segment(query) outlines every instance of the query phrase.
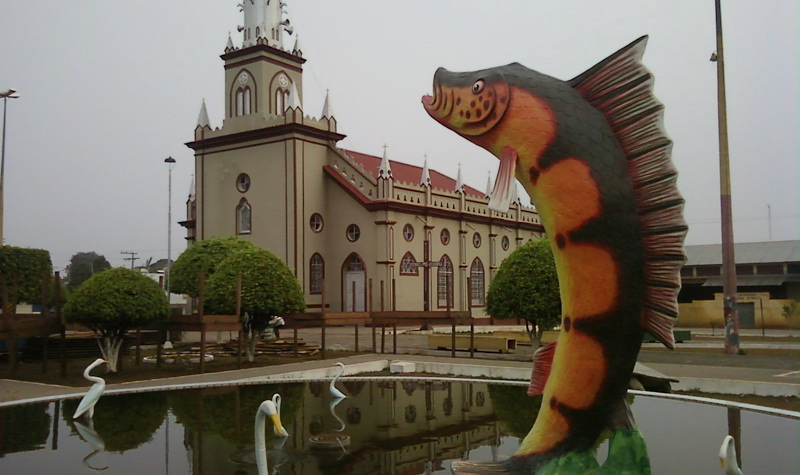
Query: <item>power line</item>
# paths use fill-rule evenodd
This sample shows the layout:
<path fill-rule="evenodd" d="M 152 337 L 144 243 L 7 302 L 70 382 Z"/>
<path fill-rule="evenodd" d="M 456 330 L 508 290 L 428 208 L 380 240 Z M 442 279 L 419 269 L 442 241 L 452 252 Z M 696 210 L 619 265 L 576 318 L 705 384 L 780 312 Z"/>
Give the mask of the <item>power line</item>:
<path fill-rule="evenodd" d="M 122 251 L 119 253 L 131 256 L 129 257 L 123 258 L 123 260 L 130 261 L 131 261 L 131 270 L 132 268 L 133 270 L 135 261 L 139 259 L 135 256 L 139 253 L 138 252 L 132 251 Z"/>

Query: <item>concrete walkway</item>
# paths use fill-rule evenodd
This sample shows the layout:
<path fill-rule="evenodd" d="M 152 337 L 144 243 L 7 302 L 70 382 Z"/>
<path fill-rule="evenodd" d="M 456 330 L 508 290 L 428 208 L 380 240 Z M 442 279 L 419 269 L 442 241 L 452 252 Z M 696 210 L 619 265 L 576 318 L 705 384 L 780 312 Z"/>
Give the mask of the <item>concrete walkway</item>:
<path fill-rule="evenodd" d="M 656 371 L 681 382 L 672 384 L 674 389 L 729 394 L 747 394 L 763 396 L 800 396 L 800 358 L 742 356 L 681 352 L 680 345 L 676 352 L 656 352 L 644 350 L 640 353 L 640 370 Z M 353 356 L 341 359 L 347 366 L 347 375 L 383 371 L 393 362 L 404 361 L 414 363 L 415 371 L 421 373 L 526 381 L 530 378 L 532 349 L 524 346 L 509 354 L 476 352 L 471 359 L 468 352 L 457 352 L 457 358 L 450 358 L 451 351 L 427 349 L 427 336 L 412 332 L 398 336 L 398 354 L 378 353 Z M 324 378 L 334 376 L 338 371 L 334 352 L 329 352 L 328 359 L 222 372 L 189 375 L 164 379 L 114 384 L 107 387 L 108 393 L 211 386 L 227 384 L 253 384 L 276 379 L 293 378 Z M 15 402 L 30 402 L 82 395 L 86 389 L 2 379 L 0 383 L 0 407 Z M 326 329 L 326 344 L 329 349 L 352 349 L 354 340 L 352 327 Z M 305 342 L 321 343 L 320 330 L 310 329 L 299 332 Z M 371 330 L 361 328 L 360 333 L 360 350 L 371 349 Z M 387 335 L 386 350 L 391 350 L 391 336 Z M 791 349 L 800 349 L 800 345 L 791 343 Z M 380 333 L 376 341 L 380 352 Z"/>

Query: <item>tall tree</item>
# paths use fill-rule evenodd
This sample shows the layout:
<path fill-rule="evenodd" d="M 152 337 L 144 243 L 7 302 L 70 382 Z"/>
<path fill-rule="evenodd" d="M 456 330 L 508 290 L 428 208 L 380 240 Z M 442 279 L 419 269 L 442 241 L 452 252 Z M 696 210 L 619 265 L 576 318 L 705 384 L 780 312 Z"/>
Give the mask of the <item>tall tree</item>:
<path fill-rule="evenodd" d="M 222 261 L 208 280 L 206 306 L 210 313 L 233 314 L 236 309 L 236 289 L 237 275 L 242 275 L 241 299 L 241 316 L 247 314 L 248 318 L 245 322 L 249 330 L 248 357 L 252 362 L 256 340 L 273 316 L 283 316 L 290 313 L 299 312 L 305 309 L 304 296 L 299 282 L 285 263 L 271 252 L 253 246 L 253 248 L 238 250 Z"/>
<path fill-rule="evenodd" d="M 70 290 L 74 290 L 84 282 L 96 274 L 112 267 L 104 255 L 99 255 L 93 251 L 89 252 L 79 252 L 73 255 L 70 260 L 70 264 L 66 268 L 68 276 L 68 286 Z"/>
<path fill-rule="evenodd" d="M 76 290 L 70 297 L 63 310 L 68 322 L 79 323 L 91 329 L 97 336 L 102 355 L 108 361 L 111 371 L 116 371 L 119 351 L 126 331 L 153 322 L 167 320 L 169 305 L 166 297 L 158 283 L 137 271 L 124 268 L 113 268 L 93 276 Z"/>
<path fill-rule="evenodd" d="M 199 297 L 199 277 L 204 273 L 208 278 L 215 272 L 219 264 L 236 251 L 242 249 L 257 249 L 255 245 L 238 237 L 218 237 L 201 241 L 187 248 L 170 267 L 170 283 L 172 292 L 186 294 L 192 297 Z"/>
<path fill-rule="evenodd" d="M 22 248 L 11 246 L 0 246 L 0 300 L 4 314 L 11 315 L 15 314 L 17 304 L 21 302 L 34 303 L 42 303 L 42 290 L 51 284 L 51 276 L 52 266 L 49 251 L 40 249 Z"/>
<path fill-rule="evenodd" d="M 494 318 L 503 319 L 512 319 L 521 318 L 525 319 L 532 342 L 538 347 L 543 332 L 553 328 L 560 323 L 561 305 L 556 267 L 548 239 L 541 239 L 534 241 L 530 241 L 519 247 L 504 260 L 491 283 L 487 296 L 487 313 Z"/>

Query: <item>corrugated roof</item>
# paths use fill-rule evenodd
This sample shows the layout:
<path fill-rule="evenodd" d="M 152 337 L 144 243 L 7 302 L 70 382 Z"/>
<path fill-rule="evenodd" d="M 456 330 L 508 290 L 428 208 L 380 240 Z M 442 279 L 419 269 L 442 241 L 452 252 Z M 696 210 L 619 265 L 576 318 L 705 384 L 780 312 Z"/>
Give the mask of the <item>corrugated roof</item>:
<path fill-rule="evenodd" d="M 757 242 L 747 243 L 737 243 L 733 246 L 736 264 L 773 263 L 800 262 L 800 240 Z M 686 266 L 709 265 L 722 265 L 721 244 L 710 244 L 708 245 L 689 245 L 685 247 L 687 256 Z"/>
<path fill-rule="evenodd" d="M 423 168 L 394 160 L 389 160 L 394 180 L 415 185 L 420 183 L 422 175 Z M 381 161 L 381 157 L 369 155 L 345 149 L 345 153 L 358 163 L 364 166 L 364 169 L 369 172 L 376 178 L 378 177 L 378 171 Z M 429 169 L 432 187 L 438 189 L 449 191 L 455 191 L 456 187 L 456 180 L 433 169 Z M 467 195 L 481 198 L 485 197 L 484 193 L 470 186 L 464 185 L 464 190 Z"/>

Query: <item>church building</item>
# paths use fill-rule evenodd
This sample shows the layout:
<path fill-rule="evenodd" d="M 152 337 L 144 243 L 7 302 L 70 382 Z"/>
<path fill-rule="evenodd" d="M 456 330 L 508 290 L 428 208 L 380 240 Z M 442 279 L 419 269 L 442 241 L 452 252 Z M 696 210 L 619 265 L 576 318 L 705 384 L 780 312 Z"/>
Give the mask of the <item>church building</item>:
<path fill-rule="evenodd" d="M 388 159 L 386 146 L 381 157 L 339 148 L 336 144 L 344 138 L 327 97 L 318 117 L 303 108 L 303 52 L 297 42 L 289 49 L 284 38 L 293 32 L 277 0 L 243 2 L 244 23 L 241 47 L 229 39 L 223 55 L 225 78 L 225 116 L 220 127 L 212 128 L 203 102 L 191 147 L 195 157 L 195 182 L 187 204 L 186 232 L 189 244 L 213 237 L 236 235 L 274 253 L 286 262 L 301 284 L 309 311 L 319 311 L 324 304 L 329 311 L 399 310 L 466 310 L 471 307 L 475 317 L 484 316 L 485 298 L 490 281 L 503 259 L 521 243 L 541 237 L 543 230 L 535 209 L 522 205 L 518 198 L 506 214 L 489 211 L 487 192 L 462 184 L 460 169 L 455 179 L 431 169 Z"/>

